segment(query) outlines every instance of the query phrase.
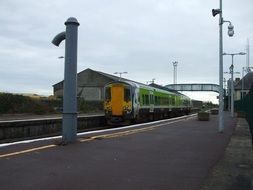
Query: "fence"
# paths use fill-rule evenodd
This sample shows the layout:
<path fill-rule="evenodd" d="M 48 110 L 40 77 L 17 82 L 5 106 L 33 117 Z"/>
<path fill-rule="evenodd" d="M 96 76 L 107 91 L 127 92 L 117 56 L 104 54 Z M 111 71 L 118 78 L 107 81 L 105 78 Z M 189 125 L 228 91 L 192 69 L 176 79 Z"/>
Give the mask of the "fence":
<path fill-rule="evenodd" d="M 253 83 L 251 87 L 251 88 L 248 94 L 242 99 L 238 101 L 235 101 L 235 107 L 236 111 L 240 111 L 245 113 L 245 117 L 249 125 L 252 141 L 252 148 L 253 146 Z"/>

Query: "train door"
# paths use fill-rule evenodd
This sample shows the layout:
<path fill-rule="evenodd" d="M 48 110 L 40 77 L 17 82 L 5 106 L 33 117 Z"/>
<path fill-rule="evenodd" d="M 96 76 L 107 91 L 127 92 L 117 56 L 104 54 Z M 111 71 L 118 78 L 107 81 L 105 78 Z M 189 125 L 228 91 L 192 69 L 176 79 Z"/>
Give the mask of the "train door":
<path fill-rule="evenodd" d="M 113 85 L 111 89 L 111 96 L 112 96 L 111 98 L 112 102 L 111 100 L 112 106 L 112 115 L 117 116 L 122 116 L 123 112 L 123 108 L 124 94 L 124 89 L 123 85 Z"/>
<path fill-rule="evenodd" d="M 149 91 L 149 96 L 150 102 L 149 100 L 150 104 L 150 112 L 153 113 L 154 111 L 154 96 L 153 91 Z"/>
<path fill-rule="evenodd" d="M 138 116 L 140 107 L 140 98 L 139 89 L 135 88 L 133 88 L 133 99 L 132 97 L 133 103 L 134 117 L 136 118 Z"/>

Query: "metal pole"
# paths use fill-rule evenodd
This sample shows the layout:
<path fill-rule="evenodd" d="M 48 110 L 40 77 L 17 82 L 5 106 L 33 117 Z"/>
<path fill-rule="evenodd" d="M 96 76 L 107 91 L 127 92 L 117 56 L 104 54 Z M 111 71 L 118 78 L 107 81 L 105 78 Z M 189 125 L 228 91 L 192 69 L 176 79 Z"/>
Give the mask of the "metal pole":
<path fill-rule="evenodd" d="M 177 84 L 177 65 L 176 63 L 175 70 L 175 84 Z"/>
<path fill-rule="evenodd" d="M 229 86 L 228 99 L 228 109 L 231 113 L 231 78 L 227 81 L 229 81 Z"/>
<path fill-rule="evenodd" d="M 249 66 L 250 67 L 249 63 L 250 65 L 250 49 L 249 38 L 247 38 L 246 54 L 247 54 L 246 58 L 246 62 L 247 72 L 251 71 L 250 70 Z"/>
<path fill-rule="evenodd" d="M 222 33 L 223 35 L 222 28 L 223 23 L 222 10 L 222 0 L 220 0 L 220 6 L 219 29 L 219 131 L 221 134 L 224 130 L 224 113 L 223 109 L 224 105 L 223 92 L 223 38 Z"/>
<path fill-rule="evenodd" d="M 233 59 L 234 61 L 234 56 L 232 53 L 231 57 L 232 55 L 232 59 L 231 72 L 231 117 L 234 117 L 234 74 L 233 76 L 234 72 L 234 68 L 233 61 L 234 63 Z"/>
<path fill-rule="evenodd" d="M 66 39 L 65 46 L 65 62 L 64 77 L 63 100 L 63 109 L 62 132 L 62 140 L 64 144 L 71 142 L 76 140 L 77 132 L 77 40 L 78 28 L 79 24 L 76 18 L 70 17 L 65 23 L 66 27 L 66 31 L 60 33 L 56 35 L 52 41 L 53 45 L 59 46 L 62 41 Z M 62 58 L 64 57 L 59 57 Z"/>
<path fill-rule="evenodd" d="M 63 123 L 62 125 L 63 135 L 62 139 L 64 143 L 66 143 L 71 142 L 76 140 L 77 130 L 77 40 L 78 28 L 79 24 L 76 18 L 70 18 L 65 22 L 66 28 L 66 32 L 65 55 L 65 69 L 64 73 L 63 106 Z"/>
<path fill-rule="evenodd" d="M 244 66 L 242 69 L 242 90 L 241 99 L 243 99 L 244 95 L 243 90 L 244 92 Z"/>

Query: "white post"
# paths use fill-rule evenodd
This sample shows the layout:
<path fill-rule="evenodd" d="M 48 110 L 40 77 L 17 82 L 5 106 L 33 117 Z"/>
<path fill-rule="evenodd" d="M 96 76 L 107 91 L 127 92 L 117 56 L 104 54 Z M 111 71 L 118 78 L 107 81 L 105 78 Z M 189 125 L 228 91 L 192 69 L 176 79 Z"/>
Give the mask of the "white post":
<path fill-rule="evenodd" d="M 234 117 L 234 74 L 233 76 L 234 72 L 234 65 L 233 64 L 234 60 L 233 62 L 234 55 L 232 55 L 232 59 L 231 72 L 231 117 Z"/>
<path fill-rule="evenodd" d="M 177 68 L 178 62 L 176 61 L 171 63 L 173 63 L 174 70 L 173 79 L 173 83 L 176 84 L 177 84 Z"/>

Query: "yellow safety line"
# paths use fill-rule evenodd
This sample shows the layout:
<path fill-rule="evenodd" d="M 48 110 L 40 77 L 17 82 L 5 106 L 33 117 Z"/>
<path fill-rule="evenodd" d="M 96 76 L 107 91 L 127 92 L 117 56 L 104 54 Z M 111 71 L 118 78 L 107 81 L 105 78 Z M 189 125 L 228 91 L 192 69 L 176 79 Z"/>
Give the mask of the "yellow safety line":
<path fill-rule="evenodd" d="M 56 145 L 47 145 L 45 146 L 34 148 L 29 149 L 21 151 L 10 153 L 0 155 L 0 158 L 3 158 L 13 156 L 27 153 L 40 150 L 51 148 L 56 147 Z"/>
<path fill-rule="evenodd" d="M 80 140 L 80 142 L 85 142 L 98 139 L 101 138 L 105 139 L 106 138 L 113 138 L 117 137 L 130 135 L 133 134 L 140 132 L 143 132 L 152 130 L 156 128 L 157 127 L 159 126 L 154 126 L 152 127 L 148 127 L 140 129 L 136 129 L 125 131 L 114 133 L 109 134 L 101 135 L 94 136 L 87 139 Z"/>

